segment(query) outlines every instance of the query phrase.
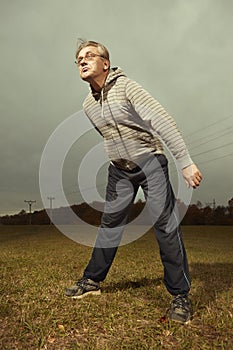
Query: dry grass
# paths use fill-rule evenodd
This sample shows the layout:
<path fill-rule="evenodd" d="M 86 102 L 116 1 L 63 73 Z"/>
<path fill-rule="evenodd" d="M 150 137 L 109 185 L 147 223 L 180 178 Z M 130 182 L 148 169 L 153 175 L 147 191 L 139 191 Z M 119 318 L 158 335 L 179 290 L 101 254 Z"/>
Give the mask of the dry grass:
<path fill-rule="evenodd" d="M 151 231 L 135 242 L 119 248 L 115 261 L 104 284 L 101 296 L 89 296 L 81 301 L 66 299 L 63 294 L 65 287 L 80 277 L 91 253 L 91 248 L 82 246 L 68 239 L 51 226 L 0 226 L 1 294 L 1 333 L 0 350 L 46 349 L 50 350 L 99 349 L 170 349 L 233 349 L 232 315 L 233 285 L 232 281 L 233 261 L 232 253 L 233 243 L 233 227 L 184 227 L 183 231 L 189 258 L 193 282 L 192 296 L 195 312 L 193 322 L 184 326 L 167 321 L 166 314 L 170 301 L 170 297 L 163 286 L 161 265 L 156 242 Z"/>

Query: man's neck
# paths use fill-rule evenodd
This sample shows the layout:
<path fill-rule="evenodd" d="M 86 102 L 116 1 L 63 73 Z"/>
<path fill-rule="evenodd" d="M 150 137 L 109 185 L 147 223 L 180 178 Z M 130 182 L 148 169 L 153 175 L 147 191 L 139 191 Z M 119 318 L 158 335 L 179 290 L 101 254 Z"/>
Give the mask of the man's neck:
<path fill-rule="evenodd" d="M 108 71 L 105 75 L 98 77 L 90 81 L 89 82 L 92 88 L 93 89 L 97 92 L 101 92 L 101 91 L 104 86 L 108 73 Z"/>

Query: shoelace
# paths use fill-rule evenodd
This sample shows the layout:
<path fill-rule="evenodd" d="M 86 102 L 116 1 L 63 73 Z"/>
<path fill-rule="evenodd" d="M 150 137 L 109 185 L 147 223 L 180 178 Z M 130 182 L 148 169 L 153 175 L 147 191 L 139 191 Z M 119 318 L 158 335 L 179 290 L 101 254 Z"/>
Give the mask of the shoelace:
<path fill-rule="evenodd" d="M 86 281 L 87 282 L 86 278 L 82 277 L 84 278 L 82 278 L 77 282 L 77 286 L 83 287 L 86 283 L 87 285 Z"/>
<path fill-rule="evenodd" d="M 186 298 L 182 296 L 178 295 L 179 296 L 175 297 L 172 303 L 175 309 L 176 308 L 180 308 L 186 311 L 188 311 L 189 307 L 189 303 L 187 299 L 188 298 Z"/>
<path fill-rule="evenodd" d="M 89 285 L 90 286 L 96 287 L 96 285 L 92 283 L 88 282 L 88 279 L 84 277 L 78 281 L 77 284 L 79 287 L 84 288 L 84 287 Z"/>

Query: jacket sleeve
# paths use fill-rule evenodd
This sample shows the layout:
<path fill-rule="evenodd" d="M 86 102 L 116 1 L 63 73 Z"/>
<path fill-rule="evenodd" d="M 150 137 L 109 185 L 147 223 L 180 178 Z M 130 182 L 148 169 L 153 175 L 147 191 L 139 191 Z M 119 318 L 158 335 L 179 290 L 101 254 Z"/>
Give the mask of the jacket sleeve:
<path fill-rule="evenodd" d="M 131 80 L 130 79 L 126 85 L 126 97 L 139 117 L 146 123 L 150 130 L 152 134 L 159 138 L 166 146 L 178 162 L 181 169 L 185 168 L 193 163 L 181 134 L 178 129 L 176 124 L 174 120 L 165 110 L 158 101 L 157 101 L 144 89 L 137 83 Z"/>

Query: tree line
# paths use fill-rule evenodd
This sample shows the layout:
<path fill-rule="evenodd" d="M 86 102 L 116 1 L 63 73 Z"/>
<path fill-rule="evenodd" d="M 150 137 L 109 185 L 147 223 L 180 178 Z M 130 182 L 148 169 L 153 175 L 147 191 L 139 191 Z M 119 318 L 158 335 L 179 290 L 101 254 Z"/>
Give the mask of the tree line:
<path fill-rule="evenodd" d="M 233 197 L 228 202 L 228 206 L 217 206 L 213 208 L 210 205 L 204 206 L 199 201 L 195 204 L 189 205 L 187 209 L 184 203 L 178 201 L 178 207 L 181 212 L 186 212 L 186 213 L 181 222 L 182 225 L 233 225 Z M 62 208 L 52 209 L 52 220 L 57 224 L 80 224 L 87 223 L 95 226 L 99 226 L 104 207 L 104 203 L 95 202 L 91 204 L 83 203 L 66 208 Z M 36 225 L 46 225 L 51 224 L 51 216 L 48 215 L 50 209 L 35 211 L 31 214 L 26 212 L 25 210 L 21 210 L 18 214 L 12 215 L 7 215 L 0 217 L 0 224 L 7 225 L 26 225 L 30 223 Z M 145 202 L 139 199 L 137 202 L 132 205 L 129 217 L 129 222 L 135 219 L 141 213 L 145 206 Z M 140 220 L 140 224 L 148 224 L 150 219 L 148 210 L 144 210 Z"/>

